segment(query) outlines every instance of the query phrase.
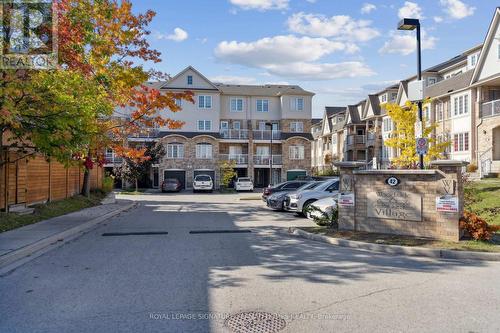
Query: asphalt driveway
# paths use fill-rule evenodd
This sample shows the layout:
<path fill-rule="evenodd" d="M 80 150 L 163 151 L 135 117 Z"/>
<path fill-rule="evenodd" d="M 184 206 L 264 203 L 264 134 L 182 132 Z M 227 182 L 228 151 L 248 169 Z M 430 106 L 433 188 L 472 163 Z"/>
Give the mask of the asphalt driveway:
<path fill-rule="evenodd" d="M 498 331 L 500 326 L 500 286 L 498 282 L 500 263 L 455 261 L 384 255 L 349 249 L 288 237 L 276 232 L 278 228 L 312 224 L 309 220 L 296 218 L 291 214 L 269 212 L 260 200 L 242 201 L 237 199 L 250 195 L 186 194 L 148 194 L 130 197 L 140 202 L 138 208 L 112 219 L 108 223 L 61 247 L 36 258 L 7 275 L 0 277 L 0 332 L 232 332 L 223 324 L 228 316 L 245 311 L 259 311 L 277 314 L 287 323 L 283 332 L 367 331 L 394 332 L 485 332 Z M 138 235 L 153 232 L 158 234 Z"/>

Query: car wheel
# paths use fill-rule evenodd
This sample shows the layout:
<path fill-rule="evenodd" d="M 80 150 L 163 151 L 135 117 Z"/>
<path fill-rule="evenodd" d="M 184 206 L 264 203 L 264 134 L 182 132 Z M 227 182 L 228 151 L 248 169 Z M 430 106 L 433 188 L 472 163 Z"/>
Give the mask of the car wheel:
<path fill-rule="evenodd" d="M 309 200 L 305 202 L 302 208 L 302 216 L 308 217 L 306 216 L 308 215 L 307 211 L 309 207 L 312 203 L 316 201 L 317 200 Z"/>

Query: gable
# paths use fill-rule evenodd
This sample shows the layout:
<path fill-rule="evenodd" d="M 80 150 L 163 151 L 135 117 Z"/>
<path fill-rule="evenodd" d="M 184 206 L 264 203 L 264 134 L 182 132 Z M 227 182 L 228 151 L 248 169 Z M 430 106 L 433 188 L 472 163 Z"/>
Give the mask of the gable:
<path fill-rule="evenodd" d="M 500 8 L 496 8 L 495 14 L 491 23 L 482 48 L 479 59 L 478 64 L 475 69 L 472 79 L 472 83 L 478 82 L 500 74 Z"/>
<path fill-rule="evenodd" d="M 330 128 L 328 118 L 326 113 L 325 111 L 323 118 L 323 124 L 322 131 L 322 135 L 326 135 L 330 134 Z"/>
<path fill-rule="evenodd" d="M 193 67 L 189 66 L 175 76 L 164 85 L 162 87 L 163 89 L 168 88 L 177 88 L 189 89 L 214 90 L 218 90 L 218 88 L 204 76 Z M 192 85 L 188 85 L 188 76 L 192 76 Z"/>
<path fill-rule="evenodd" d="M 396 103 L 401 106 L 404 106 L 408 100 L 408 98 L 404 82 L 401 82 L 399 86 L 397 98 Z"/>

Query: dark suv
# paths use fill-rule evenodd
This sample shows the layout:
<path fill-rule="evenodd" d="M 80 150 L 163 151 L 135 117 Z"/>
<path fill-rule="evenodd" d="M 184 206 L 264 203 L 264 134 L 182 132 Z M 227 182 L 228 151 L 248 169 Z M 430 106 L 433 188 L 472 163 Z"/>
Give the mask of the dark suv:
<path fill-rule="evenodd" d="M 289 192 L 294 191 L 305 184 L 309 182 L 310 181 L 302 180 L 296 180 L 292 181 L 288 181 L 272 186 L 266 187 L 263 191 L 262 200 L 267 203 L 267 197 L 272 194 L 274 193 L 281 192 Z"/>

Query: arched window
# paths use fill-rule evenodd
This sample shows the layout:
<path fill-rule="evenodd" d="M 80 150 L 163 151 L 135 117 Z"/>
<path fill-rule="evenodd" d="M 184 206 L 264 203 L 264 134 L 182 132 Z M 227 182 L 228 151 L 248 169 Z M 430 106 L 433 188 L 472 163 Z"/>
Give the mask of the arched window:
<path fill-rule="evenodd" d="M 212 159 L 213 155 L 213 149 L 212 144 L 206 143 L 198 143 L 196 146 L 196 158 L 199 159 Z"/>
<path fill-rule="evenodd" d="M 180 159 L 184 158 L 184 145 L 181 143 L 172 142 L 174 143 L 168 143 L 167 146 L 167 158 L 172 159 Z"/>

